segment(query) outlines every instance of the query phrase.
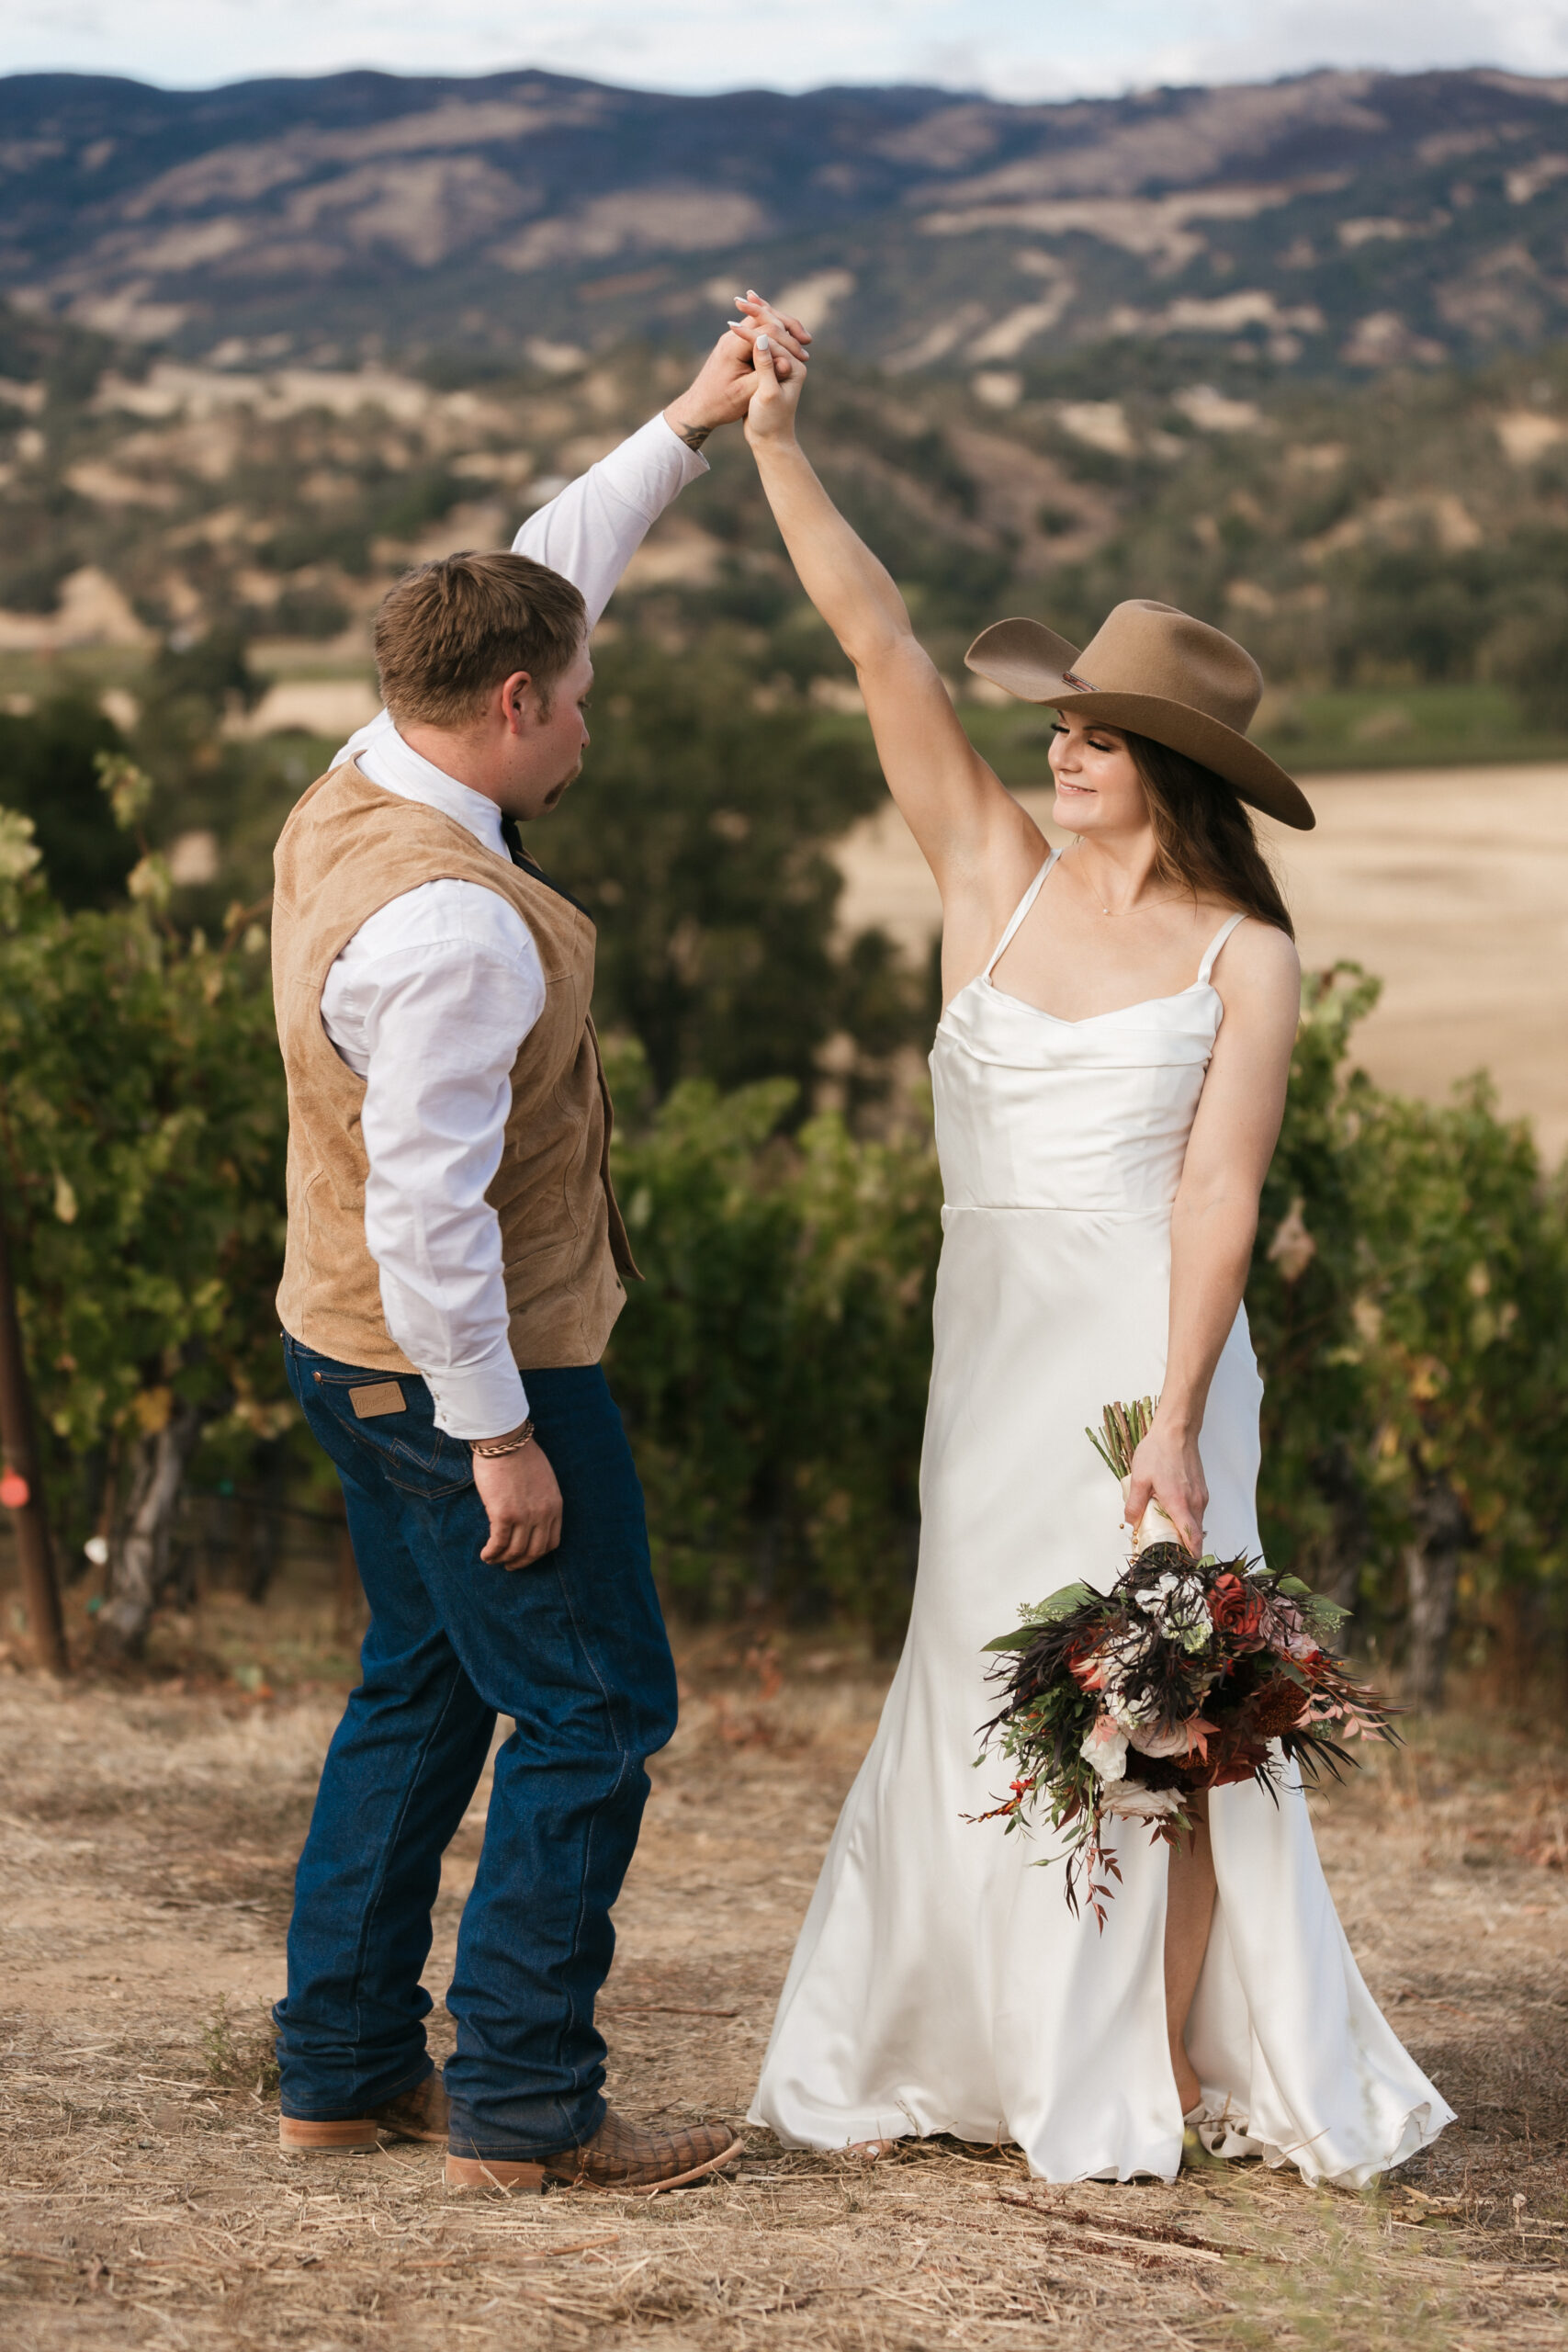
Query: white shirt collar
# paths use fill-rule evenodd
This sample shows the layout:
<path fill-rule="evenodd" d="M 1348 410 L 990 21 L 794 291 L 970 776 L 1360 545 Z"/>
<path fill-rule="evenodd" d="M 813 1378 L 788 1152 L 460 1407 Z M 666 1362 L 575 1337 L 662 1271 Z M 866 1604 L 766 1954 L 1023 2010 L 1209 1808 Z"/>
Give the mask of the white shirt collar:
<path fill-rule="evenodd" d="M 394 794 L 435 808 L 459 823 L 483 845 L 511 862 L 501 832 L 502 812 L 492 799 L 457 780 L 416 752 L 390 724 L 377 729 L 373 740 L 359 752 L 357 764 L 371 782 Z"/>

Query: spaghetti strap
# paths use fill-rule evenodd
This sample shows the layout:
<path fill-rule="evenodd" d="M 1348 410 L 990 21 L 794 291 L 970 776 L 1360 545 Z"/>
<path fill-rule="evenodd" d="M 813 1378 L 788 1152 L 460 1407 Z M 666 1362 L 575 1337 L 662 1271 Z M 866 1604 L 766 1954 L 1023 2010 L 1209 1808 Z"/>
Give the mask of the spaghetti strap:
<path fill-rule="evenodd" d="M 1057 850 L 1052 849 L 1009 922 L 981 976 L 982 979 L 988 982 L 996 965 L 1012 940 L 1032 907 L 1045 879 L 1060 854 Z"/>
<path fill-rule="evenodd" d="M 1246 912 L 1238 912 L 1228 919 L 1211 942 L 1201 963 L 1196 986 L 1210 985 L 1212 973 L 1217 956 L 1234 932 L 1247 919 Z"/>

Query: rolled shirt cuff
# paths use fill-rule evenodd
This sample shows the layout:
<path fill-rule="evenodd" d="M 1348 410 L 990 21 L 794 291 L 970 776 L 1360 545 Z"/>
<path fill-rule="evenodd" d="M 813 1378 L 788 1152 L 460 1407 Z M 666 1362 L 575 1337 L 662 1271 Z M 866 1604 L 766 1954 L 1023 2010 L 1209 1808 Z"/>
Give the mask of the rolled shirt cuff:
<path fill-rule="evenodd" d="M 709 470 L 709 460 L 683 442 L 660 411 L 604 457 L 591 471 L 600 484 L 642 517 L 646 527 L 658 518 L 681 491 Z"/>
<path fill-rule="evenodd" d="M 509 1354 L 499 1353 L 479 1363 L 423 1374 L 434 1398 L 435 1426 L 460 1442 L 492 1439 L 513 1431 L 528 1416 L 528 1403 L 521 1374 Z"/>

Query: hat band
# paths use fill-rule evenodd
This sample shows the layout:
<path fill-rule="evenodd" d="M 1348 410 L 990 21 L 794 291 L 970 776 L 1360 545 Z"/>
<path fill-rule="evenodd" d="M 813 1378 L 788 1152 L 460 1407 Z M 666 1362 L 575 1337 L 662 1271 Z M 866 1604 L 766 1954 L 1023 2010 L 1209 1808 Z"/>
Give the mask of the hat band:
<path fill-rule="evenodd" d="M 1063 670 L 1062 676 L 1065 684 L 1080 692 L 1093 694 L 1100 690 L 1072 670 Z"/>

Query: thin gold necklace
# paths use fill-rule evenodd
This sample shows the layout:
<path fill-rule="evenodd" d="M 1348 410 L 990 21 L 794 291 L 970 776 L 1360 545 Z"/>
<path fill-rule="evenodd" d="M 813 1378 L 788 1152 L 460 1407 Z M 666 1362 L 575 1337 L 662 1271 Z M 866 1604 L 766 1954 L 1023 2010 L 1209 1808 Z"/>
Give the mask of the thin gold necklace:
<path fill-rule="evenodd" d="M 1184 893 L 1175 893 L 1163 899 L 1149 901 L 1136 901 L 1131 906 L 1119 910 L 1112 910 L 1100 899 L 1098 892 L 1084 876 L 1086 889 L 1089 889 L 1093 901 L 1107 918 L 1120 919 L 1134 911 L 1150 910 L 1157 907 L 1176 902 Z M 1081 840 L 1073 845 L 1081 850 Z"/>

